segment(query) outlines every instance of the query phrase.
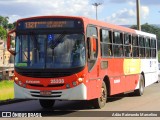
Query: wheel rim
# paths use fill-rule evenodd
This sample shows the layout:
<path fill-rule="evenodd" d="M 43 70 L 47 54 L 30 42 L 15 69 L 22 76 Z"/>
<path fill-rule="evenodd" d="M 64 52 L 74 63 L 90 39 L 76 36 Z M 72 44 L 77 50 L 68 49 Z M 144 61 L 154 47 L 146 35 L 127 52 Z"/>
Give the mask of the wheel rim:
<path fill-rule="evenodd" d="M 105 86 L 102 86 L 101 91 L 102 91 L 101 94 L 100 101 L 103 103 L 107 102 L 106 101 L 106 91 L 104 87 Z"/>

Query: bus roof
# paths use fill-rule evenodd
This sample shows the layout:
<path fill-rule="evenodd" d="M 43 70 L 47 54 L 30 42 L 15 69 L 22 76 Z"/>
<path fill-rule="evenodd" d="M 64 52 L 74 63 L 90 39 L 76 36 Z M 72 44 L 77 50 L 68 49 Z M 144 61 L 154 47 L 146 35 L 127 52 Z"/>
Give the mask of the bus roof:
<path fill-rule="evenodd" d="M 112 29 L 110 30 L 125 32 L 133 34 L 137 34 L 139 35 L 151 37 L 156 38 L 156 35 L 154 34 L 149 33 L 140 31 L 138 30 L 136 30 L 122 26 L 117 25 L 108 23 L 106 22 L 100 21 L 93 19 L 85 17 L 79 16 L 34 16 L 36 17 L 32 17 L 20 19 L 16 22 L 18 22 L 28 20 L 40 19 L 45 18 L 43 19 L 47 18 L 45 19 L 50 18 L 68 18 L 79 19 L 83 20 L 85 25 L 87 26 L 89 24 L 99 26 L 103 28 Z"/>

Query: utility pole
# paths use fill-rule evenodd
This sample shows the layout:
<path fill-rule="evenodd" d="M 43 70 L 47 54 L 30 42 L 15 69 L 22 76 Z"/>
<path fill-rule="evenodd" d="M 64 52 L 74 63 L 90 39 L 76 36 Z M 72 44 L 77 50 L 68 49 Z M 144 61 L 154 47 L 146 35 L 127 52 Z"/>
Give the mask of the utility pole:
<path fill-rule="evenodd" d="M 140 0 L 136 0 L 137 12 L 137 26 L 138 30 L 140 30 L 141 32 L 141 28 L 140 17 Z"/>
<path fill-rule="evenodd" d="M 92 5 L 96 7 L 96 21 L 98 19 L 97 12 L 97 7 L 103 4 L 101 3 L 93 3 Z"/>

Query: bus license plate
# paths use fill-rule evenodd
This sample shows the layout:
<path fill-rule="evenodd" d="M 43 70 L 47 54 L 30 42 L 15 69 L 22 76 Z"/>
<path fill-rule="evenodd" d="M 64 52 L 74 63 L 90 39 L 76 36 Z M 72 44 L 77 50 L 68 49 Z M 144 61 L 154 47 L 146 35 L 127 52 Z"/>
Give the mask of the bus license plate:
<path fill-rule="evenodd" d="M 40 91 L 40 95 L 45 96 L 51 96 L 51 91 Z"/>

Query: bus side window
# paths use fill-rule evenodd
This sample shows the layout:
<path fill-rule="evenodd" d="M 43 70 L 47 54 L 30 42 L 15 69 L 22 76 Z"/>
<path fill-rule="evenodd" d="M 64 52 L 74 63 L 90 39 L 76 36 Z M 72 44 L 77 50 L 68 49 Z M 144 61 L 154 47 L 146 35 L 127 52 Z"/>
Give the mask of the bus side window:
<path fill-rule="evenodd" d="M 98 54 L 98 35 L 97 28 L 94 26 L 88 26 L 87 29 L 87 39 L 91 38 L 91 37 L 95 38 L 92 40 L 95 40 L 96 52 L 95 50 L 94 55 L 91 55 L 95 58 L 90 59 L 89 57 L 91 56 L 89 55 L 90 53 L 89 54 L 90 49 L 89 51 L 90 47 L 89 48 L 90 44 L 89 46 L 90 43 L 87 43 L 88 47 L 88 70 L 90 71 L 93 67 L 96 61 Z M 88 39 L 87 42 L 90 42 Z"/>
<path fill-rule="evenodd" d="M 144 39 L 145 45 L 145 57 L 148 58 L 149 58 L 151 53 L 150 46 L 150 38 L 146 38 Z"/>
<path fill-rule="evenodd" d="M 128 57 L 132 57 L 132 46 L 131 39 L 131 35 L 127 33 L 125 33 L 124 36 L 124 48 L 125 56 Z"/>
<path fill-rule="evenodd" d="M 152 37 L 151 42 L 151 57 L 154 58 L 156 57 L 156 39 L 153 39 Z"/>
<path fill-rule="evenodd" d="M 132 42 L 133 44 L 132 47 L 133 45 L 132 52 L 133 57 L 139 57 L 139 47 L 138 40 L 138 36 L 134 35 L 132 37 Z"/>
<path fill-rule="evenodd" d="M 124 52 L 123 47 L 123 33 L 116 31 L 114 32 L 113 33 L 113 49 L 114 57 L 123 57 L 124 53 L 123 50 Z"/>
<path fill-rule="evenodd" d="M 139 55 L 141 58 L 145 57 L 145 51 L 144 38 L 143 36 L 139 36 L 139 43 L 140 51 Z"/>
<path fill-rule="evenodd" d="M 113 55 L 112 52 L 112 32 L 109 30 L 105 29 L 101 29 L 100 33 L 101 35 L 101 55 L 104 57 L 111 57 Z"/>

